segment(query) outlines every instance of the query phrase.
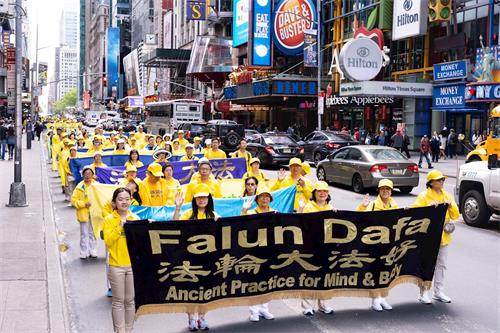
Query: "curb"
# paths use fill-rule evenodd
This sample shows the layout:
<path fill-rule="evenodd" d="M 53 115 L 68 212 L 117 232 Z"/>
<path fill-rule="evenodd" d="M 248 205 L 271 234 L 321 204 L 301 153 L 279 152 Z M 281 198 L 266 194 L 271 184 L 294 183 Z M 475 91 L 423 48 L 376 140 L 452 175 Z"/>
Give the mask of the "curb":
<path fill-rule="evenodd" d="M 47 286 L 48 310 L 48 324 L 50 332 L 63 332 L 67 333 L 71 332 L 71 328 L 68 311 L 69 307 L 65 281 L 63 273 L 63 268 L 59 250 L 59 243 L 57 237 L 57 229 L 55 223 L 53 214 L 54 210 L 52 198 L 50 195 L 50 189 L 46 164 L 45 146 L 42 143 L 40 165 L 42 175 L 41 179 L 42 197 L 44 198 L 42 206 L 43 208 L 43 219 L 45 230 L 45 241 Z"/>

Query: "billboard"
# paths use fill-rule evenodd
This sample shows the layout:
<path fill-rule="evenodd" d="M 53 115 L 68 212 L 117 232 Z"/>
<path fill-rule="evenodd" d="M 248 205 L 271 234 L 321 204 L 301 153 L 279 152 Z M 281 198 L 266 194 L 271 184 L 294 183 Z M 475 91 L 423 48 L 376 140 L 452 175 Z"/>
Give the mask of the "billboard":
<path fill-rule="evenodd" d="M 399 0 L 394 2 L 393 13 L 393 17 L 392 40 L 398 40 L 415 36 L 423 35 L 427 32 L 428 12 L 428 4 L 427 0 Z"/>
<path fill-rule="evenodd" d="M 207 11 L 208 7 L 206 1 L 207 0 L 194 0 L 192 1 L 188 0 L 187 2 L 186 19 L 189 20 L 197 20 L 201 21 L 206 20 L 207 16 Z"/>
<path fill-rule="evenodd" d="M 107 44 L 106 69 L 107 81 L 107 97 L 116 97 L 117 92 L 118 88 L 118 79 L 119 75 L 118 70 L 118 65 L 120 54 L 120 28 L 116 27 L 109 27 L 107 30 L 107 36 L 106 40 Z"/>
<path fill-rule="evenodd" d="M 234 0 L 233 7 L 233 43 L 233 47 L 237 47 L 243 44 L 248 42 L 249 22 L 249 4 L 251 0 Z"/>
<path fill-rule="evenodd" d="M 45 86 L 47 83 L 48 67 L 48 63 L 44 62 L 40 62 L 38 66 L 38 85 L 43 86 Z"/>
<path fill-rule="evenodd" d="M 252 50 L 251 65 L 256 66 L 271 66 L 272 62 L 271 55 L 272 55 L 271 40 L 271 0 L 253 0 L 252 31 Z"/>
<path fill-rule="evenodd" d="M 123 63 L 126 82 L 127 90 L 127 95 L 137 95 L 140 93 L 139 88 L 140 87 L 139 80 L 139 69 L 137 49 L 135 49 L 123 58 Z"/>

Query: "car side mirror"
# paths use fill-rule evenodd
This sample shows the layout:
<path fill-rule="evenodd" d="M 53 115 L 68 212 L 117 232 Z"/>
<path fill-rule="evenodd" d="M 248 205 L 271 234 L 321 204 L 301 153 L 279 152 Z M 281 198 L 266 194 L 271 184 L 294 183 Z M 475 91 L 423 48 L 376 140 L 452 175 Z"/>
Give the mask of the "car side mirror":
<path fill-rule="evenodd" d="M 492 154 L 488 156 L 488 169 L 496 169 L 498 164 L 498 155 L 496 154 Z"/>

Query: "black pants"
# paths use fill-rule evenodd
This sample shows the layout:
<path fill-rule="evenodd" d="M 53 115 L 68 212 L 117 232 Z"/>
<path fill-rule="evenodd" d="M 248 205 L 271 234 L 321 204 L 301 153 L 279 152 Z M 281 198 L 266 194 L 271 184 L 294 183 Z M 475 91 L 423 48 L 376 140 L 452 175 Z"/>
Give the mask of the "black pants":
<path fill-rule="evenodd" d="M 448 154 L 449 158 L 454 158 L 452 157 L 456 156 L 456 145 L 453 145 L 449 144 L 448 147 Z"/>
<path fill-rule="evenodd" d="M 406 154 L 407 158 L 410 158 L 410 154 L 408 148 L 409 147 L 405 145 L 399 149 L 401 152 Z"/>
<path fill-rule="evenodd" d="M 438 149 L 433 149 L 432 152 L 432 162 L 438 162 L 440 155 L 440 150 Z"/>

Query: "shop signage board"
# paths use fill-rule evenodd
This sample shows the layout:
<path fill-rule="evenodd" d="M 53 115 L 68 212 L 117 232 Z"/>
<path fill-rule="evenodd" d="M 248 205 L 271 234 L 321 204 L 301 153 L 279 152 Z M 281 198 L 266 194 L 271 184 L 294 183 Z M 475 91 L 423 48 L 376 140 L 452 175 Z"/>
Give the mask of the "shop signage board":
<path fill-rule="evenodd" d="M 500 102 L 500 83 L 492 82 L 487 83 L 469 84 L 465 90 L 465 94 L 466 102 Z"/>
<path fill-rule="evenodd" d="M 433 105 L 433 109 L 438 109 L 459 108 L 465 106 L 465 83 L 449 84 L 434 86 Z"/>
<path fill-rule="evenodd" d="M 132 96 L 128 98 L 128 103 L 129 103 L 128 107 L 143 107 L 144 105 L 144 101 L 143 97 L 139 96 Z"/>
<path fill-rule="evenodd" d="M 458 61 L 448 62 L 436 64 L 434 66 L 434 81 L 443 81 L 448 80 L 463 79 L 467 78 L 468 70 L 468 60 L 460 60 Z"/>
<path fill-rule="evenodd" d="M 315 4 L 312 0 L 280 0 L 275 7 L 273 19 L 273 41 L 280 51 L 287 55 L 295 56 L 303 53 L 304 39 L 304 30 L 308 30 L 316 28 L 314 22 L 317 22 L 317 18 Z"/>
<path fill-rule="evenodd" d="M 377 43 L 368 38 L 357 38 L 346 43 L 342 48 L 339 57 L 340 68 L 347 78 L 353 81 L 363 81 L 370 80 L 376 77 L 382 68 L 383 62 L 383 55 Z"/>
<path fill-rule="evenodd" d="M 358 96 L 362 95 L 371 96 L 383 96 L 406 97 L 433 97 L 433 85 L 429 83 L 389 82 L 391 81 L 362 81 L 360 82 L 356 82 L 342 83 L 340 86 L 340 96 Z"/>
<path fill-rule="evenodd" d="M 428 10 L 428 0 L 394 0 L 393 15 L 392 40 L 398 40 L 410 37 L 423 35 L 427 32 Z"/>
<path fill-rule="evenodd" d="M 187 11 L 186 9 L 187 20 L 195 20 L 202 21 L 206 20 L 207 16 L 207 4 L 205 0 L 198 0 L 196 1 L 187 1 Z"/>
<path fill-rule="evenodd" d="M 317 82 L 313 81 L 299 81 L 283 80 L 281 81 L 272 81 L 272 94 L 275 95 L 300 96 L 317 96 Z"/>
<path fill-rule="evenodd" d="M 271 0 L 253 0 L 252 34 L 251 44 L 252 54 L 250 62 L 251 66 L 272 66 L 271 30 Z"/>
<path fill-rule="evenodd" d="M 249 22 L 249 5 L 251 0 L 234 0 L 233 5 L 233 34 L 232 38 L 233 42 L 232 46 L 237 47 L 243 44 L 248 42 Z"/>
<path fill-rule="evenodd" d="M 390 96 L 340 96 L 334 95 L 326 99 L 326 107 L 335 106 L 351 105 L 362 106 L 376 104 L 394 104 L 394 98 Z"/>

